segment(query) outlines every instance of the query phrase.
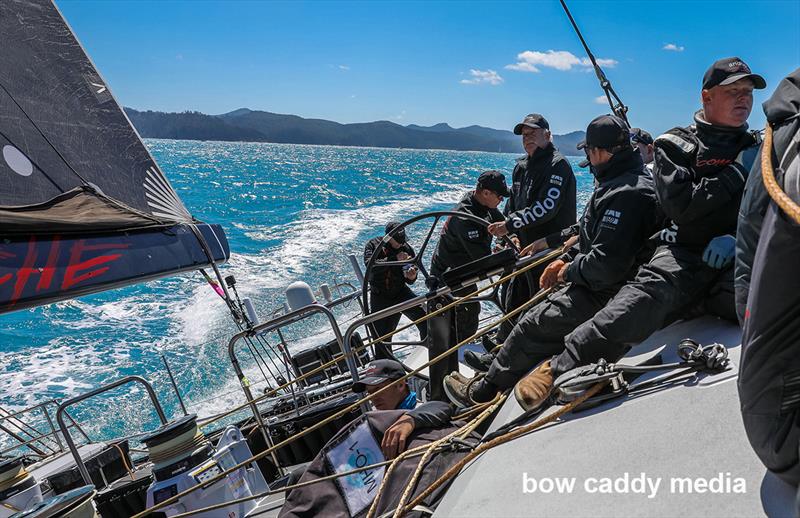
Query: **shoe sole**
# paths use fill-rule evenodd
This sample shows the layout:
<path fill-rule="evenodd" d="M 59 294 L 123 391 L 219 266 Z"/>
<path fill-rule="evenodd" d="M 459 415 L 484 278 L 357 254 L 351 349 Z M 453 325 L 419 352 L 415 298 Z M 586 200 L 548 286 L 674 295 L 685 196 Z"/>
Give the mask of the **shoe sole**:
<path fill-rule="evenodd" d="M 444 378 L 443 383 L 443 387 L 445 394 L 452 403 L 461 409 L 468 408 L 468 407 L 456 397 L 454 395 L 451 391 L 447 381 L 452 377 L 449 375 Z"/>

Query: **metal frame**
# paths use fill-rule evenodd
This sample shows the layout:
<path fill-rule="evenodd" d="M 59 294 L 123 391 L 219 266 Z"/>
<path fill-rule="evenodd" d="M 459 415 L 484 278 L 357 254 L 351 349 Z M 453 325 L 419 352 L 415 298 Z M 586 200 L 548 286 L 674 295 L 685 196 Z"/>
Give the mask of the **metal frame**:
<path fill-rule="evenodd" d="M 59 405 L 56 415 L 57 422 L 72 455 L 84 481 L 87 485 L 93 483 L 83 461 L 64 421 L 64 415 L 68 407 L 102 393 L 132 382 L 139 383 L 144 386 L 160 420 L 163 425 L 167 424 L 167 420 L 156 394 L 149 382 L 140 376 L 127 376 L 116 381 L 93 390 L 66 400 Z"/>
<path fill-rule="evenodd" d="M 0 430 L 6 433 L 20 443 L 1 450 L 1 455 L 22 447 L 28 447 L 40 457 L 45 458 L 65 451 L 62 443 L 47 407 L 51 405 L 60 406 L 60 401 L 56 399 L 51 399 L 12 413 L 4 409 L 5 415 L 0 415 Z M 40 408 L 49 426 L 50 432 L 43 433 L 18 416 L 30 413 Z M 66 416 L 70 420 L 72 428 L 76 428 L 86 441 L 90 441 L 89 437 L 76 421 L 67 412 Z M 8 420 L 8 426 L 13 426 L 31 437 L 27 439 L 2 424 Z M 58 446 L 58 451 L 53 450 L 51 445 L 41 440 L 52 436 Z M 51 452 L 45 452 L 31 445 L 39 443 Z M 25 430 L 19 423 L 36 432 L 37 436 Z"/>

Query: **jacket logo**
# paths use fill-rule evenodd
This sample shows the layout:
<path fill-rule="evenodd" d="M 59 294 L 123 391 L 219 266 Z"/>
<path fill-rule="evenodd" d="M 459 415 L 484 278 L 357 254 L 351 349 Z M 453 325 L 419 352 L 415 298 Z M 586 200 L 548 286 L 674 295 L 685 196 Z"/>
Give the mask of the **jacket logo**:
<path fill-rule="evenodd" d="M 616 226 L 619 222 L 621 216 L 623 212 L 614 210 L 608 209 L 610 210 L 606 210 L 602 219 L 602 223 L 614 225 Z"/>
<path fill-rule="evenodd" d="M 716 167 L 725 166 L 733 163 L 733 159 L 719 158 L 711 158 L 709 159 L 697 160 L 696 165 L 698 167 L 703 167 L 707 166 Z"/>
<path fill-rule="evenodd" d="M 676 223 L 672 223 L 670 227 L 662 230 L 660 236 L 662 241 L 669 243 L 676 243 L 677 239 L 677 234 L 678 228 Z"/>
<path fill-rule="evenodd" d="M 476 239 L 480 237 L 480 232 L 477 230 L 469 230 L 467 234 L 468 239 Z"/>
<path fill-rule="evenodd" d="M 542 201 L 538 201 L 529 208 L 524 209 L 521 217 L 513 218 L 511 221 L 513 228 L 518 229 L 532 224 L 544 216 L 555 208 L 555 204 L 561 193 L 559 189 L 552 187 L 547 192 L 547 197 Z"/>

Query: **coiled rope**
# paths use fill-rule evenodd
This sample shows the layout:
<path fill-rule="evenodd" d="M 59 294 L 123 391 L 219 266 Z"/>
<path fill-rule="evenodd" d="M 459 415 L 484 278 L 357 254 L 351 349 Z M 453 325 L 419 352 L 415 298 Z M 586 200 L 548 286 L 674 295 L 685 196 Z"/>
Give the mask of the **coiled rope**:
<path fill-rule="evenodd" d="M 765 130 L 764 138 L 761 155 L 762 173 L 763 182 L 767 191 L 772 199 L 796 224 L 800 225 L 800 206 L 796 203 L 781 189 L 776 180 L 771 158 L 772 151 L 773 131 L 771 124 L 767 123 Z"/>

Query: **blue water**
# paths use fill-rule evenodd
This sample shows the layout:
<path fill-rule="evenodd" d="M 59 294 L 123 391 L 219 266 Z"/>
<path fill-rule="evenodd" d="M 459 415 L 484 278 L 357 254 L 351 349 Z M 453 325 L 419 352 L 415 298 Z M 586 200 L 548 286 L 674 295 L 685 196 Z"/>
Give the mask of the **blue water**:
<path fill-rule="evenodd" d="M 504 171 L 509 181 L 515 155 L 493 153 L 334 147 L 297 145 L 150 140 L 146 143 L 189 209 L 201 220 L 222 224 L 230 243 L 233 258 L 221 270 L 237 277 L 240 294 L 251 298 L 263 320 L 283 303 L 283 289 L 294 280 L 303 280 L 315 287 L 324 282 L 356 281 L 346 257 L 347 253 L 361 254 L 365 240 L 380 234 L 387 220 L 402 220 L 419 213 L 450 208 L 473 185 L 479 173 L 489 168 Z M 49 399 L 69 397 L 126 375 L 141 375 L 152 382 L 168 415 L 178 415 L 179 406 L 164 371 L 161 354 L 167 358 L 192 412 L 207 416 L 243 400 L 226 353 L 227 341 L 236 330 L 223 303 L 195 272 L 48 306 L 0 316 L 0 405 L 14 410 Z M 144 403 L 146 397 L 139 389 L 123 388 L 76 407 L 75 414 L 86 422 L 92 438 L 106 438 L 139 431 L 155 424 L 154 415 Z M 295 348 L 323 342 L 326 336 L 308 336 L 326 330 L 322 319 L 286 331 Z M 592 179 L 588 171 L 579 171 L 574 158 L 581 209 L 591 191 Z M 357 314 L 354 306 L 337 309 L 337 317 L 343 322 Z M 264 381 L 253 364 L 245 364 L 249 378 Z M 425 230 L 419 225 L 409 231 L 411 242 Z"/>

